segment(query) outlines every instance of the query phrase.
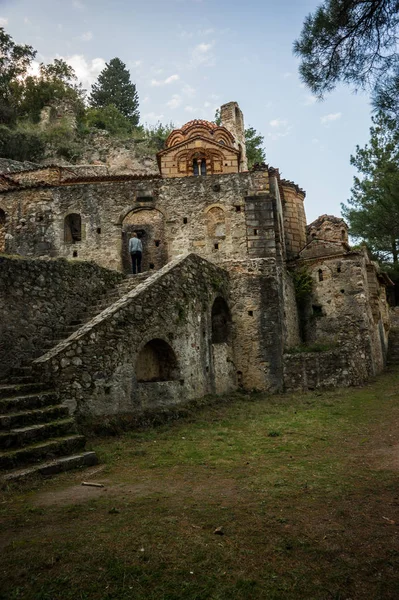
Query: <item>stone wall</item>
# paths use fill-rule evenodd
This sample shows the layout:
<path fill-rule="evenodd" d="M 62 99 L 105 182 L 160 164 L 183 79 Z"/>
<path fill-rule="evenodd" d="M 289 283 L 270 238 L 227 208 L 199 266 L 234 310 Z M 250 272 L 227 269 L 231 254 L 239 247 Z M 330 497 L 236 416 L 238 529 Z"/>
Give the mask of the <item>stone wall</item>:
<path fill-rule="evenodd" d="M 10 368 L 26 362 L 44 352 L 46 343 L 55 339 L 62 328 L 72 320 L 101 294 L 122 279 L 121 274 L 103 269 L 94 264 L 62 260 L 40 259 L 33 260 L 7 256 L 0 256 L 0 376 L 4 376 Z"/>
<path fill-rule="evenodd" d="M 218 264 L 224 260 L 246 258 L 251 246 L 251 256 L 265 256 L 274 253 L 282 238 L 281 227 L 273 222 L 278 212 L 276 201 L 270 193 L 268 171 L 185 179 L 131 178 L 125 180 L 117 178 L 96 182 L 83 180 L 79 183 L 67 180 L 63 173 L 61 184 L 55 187 L 38 186 L 0 194 L 0 208 L 7 214 L 7 231 L 11 237 L 7 251 L 29 256 L 45 255 L 92 260 L 105 267 L 120 270 L 127 270 L 126 250 L 129 237 L 122 235 L 127 224 L 146 230 L 141 225 L 146 211 L 157 211 L 163 223 L 162 260 L 150 261 L 157 269 L 164 261 L 192 251 Z M 79 239 L 72 240 L 65 235 L 65 220 L 71 213 L 81 215 L 81 228 Z M 264 196 L 255 200 L 262 223 L 254 226 L 246 219 L 246 198 L 260 195 Z M 148 254 L 157 238 L 149 234 L 143 238 L 144 254 Z M 253 229 L 258 229 L 259 238 L 255 239 Z M 257 249 L 258 240 L 262 240 L 262 249 Z M 253 239 L 247 240 L 248 231 Z M 145 248 L 149 240 L 151 248 Z M 253 217 L 248 213 L 249 220 Z"/>
<path fill-rule="evenodd" d="M 216 324 L 212 316 L 212 309 L 216 298 L 228 298 L 228 273 L 195 255 L 191 255 L 170 263 L 76 332 L 72 336 L 35 362 L 43 377 L 52 381 L 63 393 L 71 412 L 81 415 L 104 415 L 139 412 L 145 409 L 180 403 L 211 393 L 224 393 L 236 387 L 233 351 L 229 323 L 221 323 L 226 326 L 226 337 L 215 337 Z M 144 358 L 140 357 L 141 352 L 145 353 Z"/>
<path fill-rule="evenodd" d="M 324 352 L 307 352 L 291 354 L 285 354 L 283 360 L 283 368 L 284 390 L 288 392 L 297 391 L 305 391 L 333 387 L 345 387 L 355 385 L 359 385 L 365 382 L 369 376 L 365 363 L 356 356 L 356 354 L 347 349 L 342 348 Z"/>

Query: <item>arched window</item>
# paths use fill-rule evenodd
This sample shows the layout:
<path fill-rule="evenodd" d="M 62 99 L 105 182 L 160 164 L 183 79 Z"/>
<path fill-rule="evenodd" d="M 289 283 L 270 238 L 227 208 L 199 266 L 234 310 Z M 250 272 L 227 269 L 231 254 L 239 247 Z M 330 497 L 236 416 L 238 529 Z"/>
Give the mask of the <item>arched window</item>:
<path fill-rule="evenodd" d="M 176 356 L 171 346 L 161 339 L 155 338 L 147 343 L 142 349 L 138 357 L 136 365 L 136 375 L 138 383 L 148 382 L 171 381 L 179 378 L 179 370 Z"/>
<path fill-rule="evenodd" d="M 206 176 L 206 160 L 207 159 L 203 158 L 201 160 L 201 176 Z"/>
<path fill-rule="evenodd" d="M 76 213 L 71 213 L 65 217 L 64 224 L 64 241 L 67 243 L 73 243 L 81 241 L 82 237 L 81 224 L 81 216 Z"/>
<path fill-rule="evenodd" d="M 341 238 L 344 242 L 346 238 L 346 232 L 345 230 L 341 230 Z"/>
<path fill-rule="evenodd" d="M 318 277 L 319 281 L 323 281 L 324 277 L 323 275 L 323 271 L 324 270 L 320 269 L 318 271 Z"/>
<path fill-rule="evenodd" d="M 226 234 L 226 223 L 225 214 L 222 208 L 217 207 L 213 207 L 208 210 L 206 217 L 207 217 L 207 224 L 208 236 L 212 238 L 224 238 Z"/>
<path fill-rule="evenodd" d="M 193 174 L 194 176 L 198 176 L 199 174 L 199 170 L 198 161 L 197 159 L 193 159 Z"/>
<path fill-rule="evenodd" d="M 4 210 L 2 209 L 0 209 L 0 225 L 4 225 L 6 221 L 6 214 Z"/>
<path fill-rule="evenodd" d="M 230 338 L 231 320 L 230 312 L 227 304 L 223 298 L 219 297 L 214 302 L 211 315 L 212 323 L 212 343 L 216 344 L 228 342 Z"/>

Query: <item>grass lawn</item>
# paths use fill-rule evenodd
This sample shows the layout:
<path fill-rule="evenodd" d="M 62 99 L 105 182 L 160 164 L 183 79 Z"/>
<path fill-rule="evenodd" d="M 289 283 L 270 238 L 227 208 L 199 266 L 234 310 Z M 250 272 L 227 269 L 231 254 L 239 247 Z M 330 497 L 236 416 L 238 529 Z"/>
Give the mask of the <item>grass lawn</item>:
<path fill-rule="evenodd" d="M 264 395 L 233 395 L 178 422 L 152 429 L 130 432 L 118 438 L 97 438 L 91 442 L 103 464 L 83 472 L 68 473 L 24 487 L 3 492 L 0 502 L 0 599 L 5 600 L 27 599 L 42 600 L 178 600 L 293 599 L 376 600 L 399 599 L 399 372 L 390 371 L 363 388 L 268 397 Z M 83 487 L 81 481 L 101 482 L 105 488 Z"/>

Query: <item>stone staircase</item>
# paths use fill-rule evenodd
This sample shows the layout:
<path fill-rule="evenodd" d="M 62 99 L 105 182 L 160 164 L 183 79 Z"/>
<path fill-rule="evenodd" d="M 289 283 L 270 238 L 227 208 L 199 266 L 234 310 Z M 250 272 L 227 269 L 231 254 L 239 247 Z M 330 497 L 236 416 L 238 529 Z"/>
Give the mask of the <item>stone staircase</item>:
<path fill-rule="evenodd" d="M 62 405 L 59 394 L 48 386 L 37 380 L 37 375 L 30 364 L 20 367 L 14 368 L 7 378 L 0 382 L 0 481 L 3 485 L 36 474 L 46 476 L 79 467 L 97 464 L 96 452 L 85 451 L 85 437 L 77 432 L 74 419 L 69 416 L 67 407 Z M 55 340 L 49 340 L 44 349 L 49 349 L 68 337 L 83 325 L 147 279 L 152 272 L 127 278 L 100 298 L 84 312 L 78 315 L 75 320 L 66 326 Z"/>

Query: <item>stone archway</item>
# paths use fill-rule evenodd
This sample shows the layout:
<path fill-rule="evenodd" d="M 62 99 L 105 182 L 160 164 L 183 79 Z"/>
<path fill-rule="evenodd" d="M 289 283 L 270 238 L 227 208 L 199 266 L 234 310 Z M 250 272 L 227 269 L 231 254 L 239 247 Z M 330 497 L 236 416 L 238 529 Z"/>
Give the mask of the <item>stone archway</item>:
<path fill-rule="evenodd" d="M 165 220 L 164 215 L 158 210 L 153 208 L 133 210 L 126 215 L 122 223 L 122 268 L 125 273 L 131 273 L 131 262 L 128 247 L 129 241 L 134 231 L 142 241 L 143 248 L 142 271 L 158 270 L 168 262 L 167 247 L 167 243 L 165 233 Z"/>

